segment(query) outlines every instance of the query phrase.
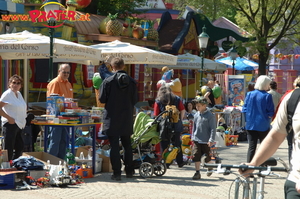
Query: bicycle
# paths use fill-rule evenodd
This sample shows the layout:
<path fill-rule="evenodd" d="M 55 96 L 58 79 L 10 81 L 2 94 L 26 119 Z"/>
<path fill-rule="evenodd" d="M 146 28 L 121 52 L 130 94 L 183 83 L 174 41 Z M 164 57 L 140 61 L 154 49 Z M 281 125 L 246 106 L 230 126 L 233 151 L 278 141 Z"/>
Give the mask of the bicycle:
<path fill-rule="evenodd" d="M 252 179 L 252 195 L 251 199 L 263 199 L 266 192 L 264 191 L 265 177 L 268 176 L 275 176 L 280 177 L 280 175 L 274 173 L 273 171 L 284 172 L 289 172 L 289 169 L 286 163 L 282 159 L 278 158 L 270 158 L 260 166 L 237 165 L 217 164 L 210 164 L 204 163 L 202 167 L 213 168 L 217 168 L 216 170 L 214 169 L 211 171 L 214 173 L 226 175 L 233 174 L 237 175 L 237 177 L 234 181 L 235 185 L 234 195 L 234 199 L 239 199 L 239 188 L 241 184 L 243 188 L 242 194 L 243 199 L 249 199 L 251 189 L 250 188 L 251 183 L 250 179 Z M 251 169 L 259 171 L 256 173 L 249 173 L 250 177 L 244 177 L 243 175 L 237 174 L 231 171 L 232 167 L 233 168 L 244 170 Z M 259 189 L 257 192 L 257 176 L 260 180 L 259 185 Z M 275 167 L 278 161 L 284 166 L 282 167 Z M 204 162 L 204 160 L 203 156 L 201 162 Z M 231 186 L 229 192 L 229 199 L 230 195 Z M 234 184 L 232 183 L 231 187 Z"/>

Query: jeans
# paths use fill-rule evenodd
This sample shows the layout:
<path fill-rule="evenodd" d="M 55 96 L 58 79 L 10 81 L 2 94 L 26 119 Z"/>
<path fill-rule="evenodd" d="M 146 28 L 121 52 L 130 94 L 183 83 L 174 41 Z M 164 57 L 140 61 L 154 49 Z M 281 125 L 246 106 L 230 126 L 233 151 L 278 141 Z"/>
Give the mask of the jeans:
<path fill-rule="evenodd" d="M 258 139 L 260 140 L 260 144 L 262 142 L 267 135 L 269 131 L 269 130 L 263 132 L 259 131 L 247 130 L 248 144 L 249 144 L 247 158 L 247 162 L 250 163 L 255 154 L 257 146 Z"/>
<path fill-rule="evenodd" d="M 289 180 L 286 180 L 284 187 L 285 199 L 300 199 L 300 194 L 297 192 L 295 187 L 296 183 Z"/>
<path fill-rule="evenodd" d="M 131 145 L 131 138 L 130 134 L 129 136 L 108 136 L 109 141 L 111 146 L 110 154 L 110 158 L 113 171 L 113 174 L 116 176 L 120 176 L 122 171 L 121 170 L 122 166 L 121 162 L 120 147 L 119 141 L 121 138 L 121 142 L 124 149 L 124 155 L 123 162 L 124 160 L 125 170 L 126 174 L 132 174 L 133 170 L 133 163 L 132 165 L 133 157 L 133 153 Z"/>
<path fill-rule="evenodd" d="M 19 128 L 16 123 L 14 124 L 5 123 L 3 126 L 4 139 L 5 147 L 8 153 L 8 161 L 13 160 L 21 156 L 23 151 L 24 145 L 22 137 L 22 129 Z"/>
<path fill-rule="evenodd" d="M 62 159 L 64 159 L 66 154 L 67 145 L 69 136 L 68 133 L 67 129 L 63 127 L 53 127 L 50 136 L 50 140 L 48 152 L 52 155 Z"/>

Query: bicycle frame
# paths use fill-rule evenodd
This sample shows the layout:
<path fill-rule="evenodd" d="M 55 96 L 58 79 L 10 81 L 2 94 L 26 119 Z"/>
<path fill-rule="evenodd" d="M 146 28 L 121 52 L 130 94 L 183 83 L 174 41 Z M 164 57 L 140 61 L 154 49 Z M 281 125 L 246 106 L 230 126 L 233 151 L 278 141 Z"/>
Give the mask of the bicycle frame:
<path fill-rule="evenodd" d="M 243 170 L 251 169 L 256 170 L 259 172 L 250 174 L 253 178 L 252 185 L 252 194 L 251 199 L 264 199 L 264 195 L 266 192 L 264 191 L 265 177 L 271 175 L 278 175 L 271 172 L 274 171 L 281 171 L 288 172 L 289 169 L 288 169 L 286 164 L 279 158 L 275 159 L 273 158 L 268 161 L 276 161 L 275 164 L 271 164 L 272 166 L 276 166 L 277 164 L 277 160 L 282 163 L 284 167 L 259 166 L 259 167 L 252 166 L 246 165 L 236 165 L 214 164 L 208 164 L 204 163 L 203 167 L 214 168 L 218 168 L 213 172 L 216 173 L 226 175 L 232 173 L 231 168 L 235 168 Z M 241 183 L 243 186 L 243 199 L 249 199 L 250 197 L 250 177 L 244 177 L 243 175 L 239 175 L 235 180 L 235 190 L 234 199 L 238 199 L 239 197 L 239 187 Z M 255 175 L 259 177 L 260 185 L 259 184 L 259 189 L 257 192 L 257 177 L 255 177 Z M 267 161 L 262 165 L 267 165 Z"/>

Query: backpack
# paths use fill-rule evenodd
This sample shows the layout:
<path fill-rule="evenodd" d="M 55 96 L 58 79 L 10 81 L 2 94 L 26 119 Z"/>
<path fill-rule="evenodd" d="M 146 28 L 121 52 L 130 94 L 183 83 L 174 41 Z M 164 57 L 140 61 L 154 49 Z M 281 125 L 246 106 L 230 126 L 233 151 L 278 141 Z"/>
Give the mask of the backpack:
<path fill-rule="evenodd" d="M 287 132 L 289 133 L 293 133 L 292 122 L 292 118 L 294 114 L 296 108 L 298 104 L 298 102 L 300 99 L 300 88 L 296 88 L 292 93 L 287 105 L 288 123 L 286 127 Z"/>

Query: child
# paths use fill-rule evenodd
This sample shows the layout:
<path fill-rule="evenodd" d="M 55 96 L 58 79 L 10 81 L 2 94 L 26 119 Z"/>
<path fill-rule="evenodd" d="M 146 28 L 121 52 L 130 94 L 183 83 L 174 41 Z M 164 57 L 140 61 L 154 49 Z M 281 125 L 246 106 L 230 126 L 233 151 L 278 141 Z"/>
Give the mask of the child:
<path fill-rule="evenodd" d="M 194 143 L 193 150 L 193 157 L 194 155 L 193 161 L 195 162 L 195 166 L 196 172 L 193 177 L 192 179 L 194 180 L 201 179 L 200 168 L 200 163 L 201 157 L 205 154 L 208 156 L 205 160 L 206 163 L 210 161 L 209 152 L 210 154 L 210 148 L 214 143 L 216 132 L 216 119 L 214 114 L 210 112 L 207 108 L 208 101 L 205 97 L 201 96 L 202 97 L 197 97 L 193 100 L 196 105 L 197 112 L 194 116 L 193 132 L 192 139 Z M 210 176 L 213 172 L 209 169 L 207 172 L 207 176 Z"/>

